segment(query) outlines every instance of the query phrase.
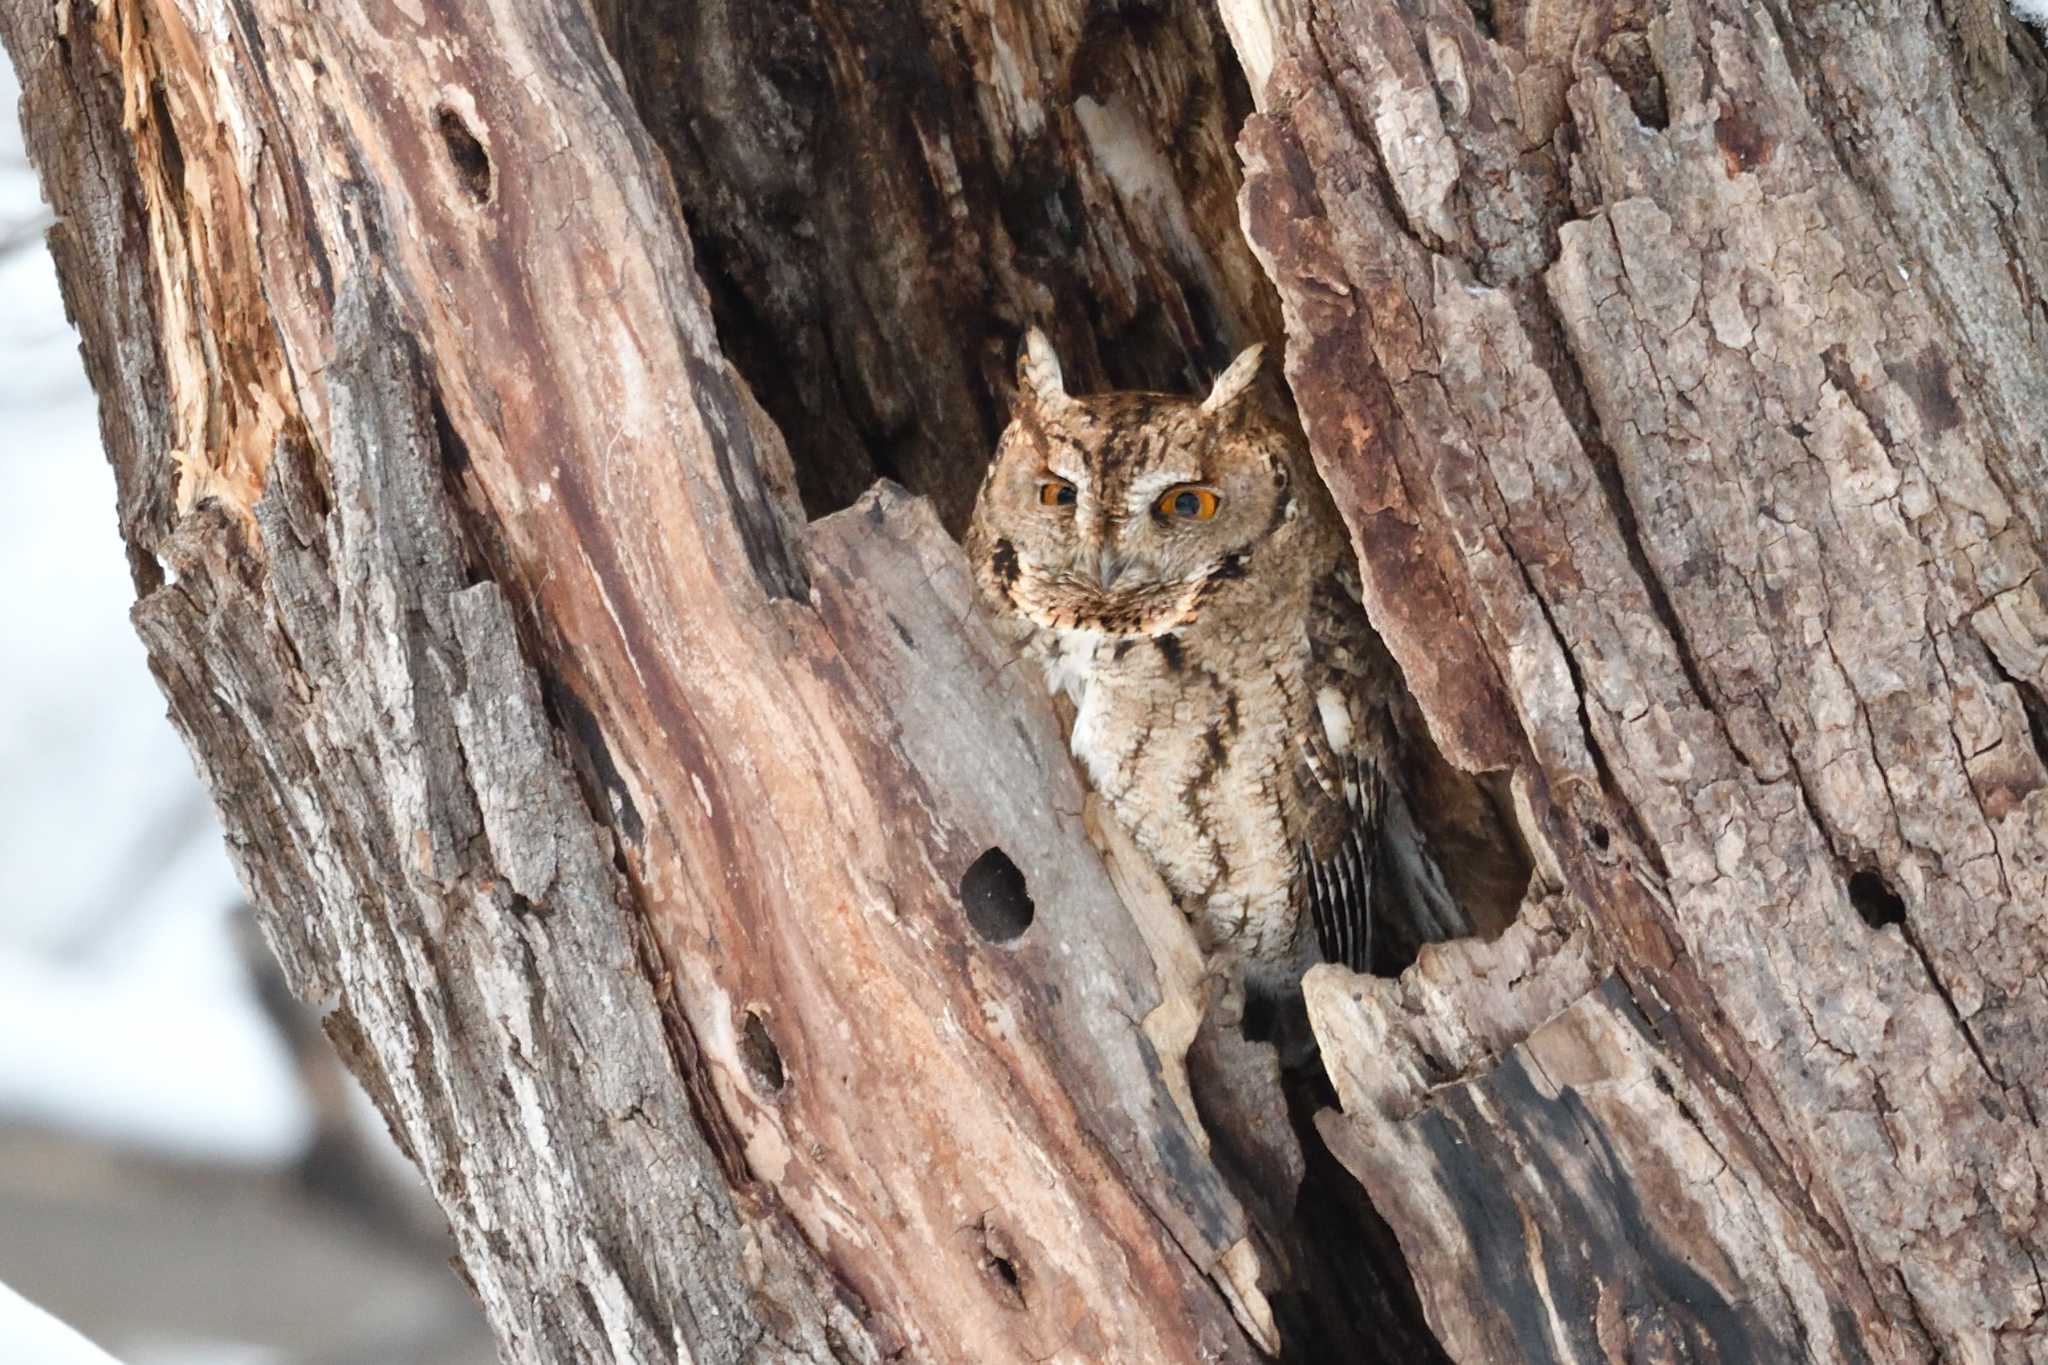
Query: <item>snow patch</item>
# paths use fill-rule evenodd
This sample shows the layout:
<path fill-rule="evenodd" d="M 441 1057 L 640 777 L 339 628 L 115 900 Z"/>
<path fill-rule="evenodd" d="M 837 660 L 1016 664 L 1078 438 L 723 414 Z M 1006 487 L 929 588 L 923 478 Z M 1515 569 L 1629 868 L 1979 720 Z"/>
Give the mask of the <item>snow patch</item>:
<path fill-rule="evenodd" d="M 114 1358 L 95 1346 L 74 1330 L 28 1301 L 4 1284 L 0 1284 L 0 1359 L 46 1365 L 119 1365 Z"/>

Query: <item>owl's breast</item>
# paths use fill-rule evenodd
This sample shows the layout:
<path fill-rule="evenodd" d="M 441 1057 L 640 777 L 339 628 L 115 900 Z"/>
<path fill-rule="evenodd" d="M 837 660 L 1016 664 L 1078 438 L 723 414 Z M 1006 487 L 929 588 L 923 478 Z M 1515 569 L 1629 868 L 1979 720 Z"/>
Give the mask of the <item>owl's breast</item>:
<path fill-rule="evenodd" d="M 1191 653 L 1158 655 L 1155 641 L 1138 641 L 1132 648 L 1156 653 L 1152 659 L 1096 655 L 1093 666 L 1071 671 L 1078 684 L 1071 747 L 1089 779 L 1155 866 L 1192 923 L 1206 953 L 1243 964 L 1248 975 L 1297 973 L 1313 957 L 1314 935 L 1298 912 L 1294 883 L 1306 818 L 1299 790 L 1297 732 L 1314 704 L 1283 668 L 1246 669 Z"/>

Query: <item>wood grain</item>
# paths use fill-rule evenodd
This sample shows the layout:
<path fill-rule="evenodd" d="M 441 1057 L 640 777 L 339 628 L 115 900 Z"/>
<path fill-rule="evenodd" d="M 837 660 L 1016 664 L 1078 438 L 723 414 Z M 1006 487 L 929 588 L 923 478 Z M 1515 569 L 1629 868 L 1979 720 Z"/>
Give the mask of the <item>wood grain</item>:
<path fill-rule="evenodd" d="M 1461 3 L 1226 3 L 1263 112 L 1246 127 L 1245 223 L 1287 310 L 1289 374 L 1319 461 L 1354 527 L 1374 616 L 1452 760 L 1513 775 L 1528 836 L 1561 899 L 1550 940 L 1506 941 L 1396 982 L 1322 982 L 1319 1030 L 1353 1076 L 1324 1130 L 1399 1230 L 1445 1344 L 1466 1358 L 2033 1359 L 2042 1351 L 2041 1131 L 2044 784 L 2039 422 L 2039 233 L 2018 227 L 2048 202 L 2023 110 L 2042 107 L 2040 45 L 2015 33 L 2016 79 L 1988 86 L 1975 79 L 1937 9 L 1896 5 L 1877 26 L 1829 7 L 1510 5 L 1477 20 Z"/>

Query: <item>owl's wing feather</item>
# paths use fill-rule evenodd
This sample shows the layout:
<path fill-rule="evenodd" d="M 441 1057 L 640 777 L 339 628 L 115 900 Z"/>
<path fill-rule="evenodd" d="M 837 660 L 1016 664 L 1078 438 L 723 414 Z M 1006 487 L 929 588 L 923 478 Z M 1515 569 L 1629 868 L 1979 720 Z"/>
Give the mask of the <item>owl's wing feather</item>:
<path fill-rule="evenodd" d="M 1392 665 L 1367 623 L 1355 581 L 1346 571 L 1328 577 L 1312 597 L 1309 624 L 1314 709 L 1302 740 L 1305 815 L 1297 875 L 1301 898 L 1316 930 L 1323 958 L 1358 971 L 1367 970 L 1372 957 L 1375 890 L 1380 884 L 1379 849 L 1387 795 L 1384 761 L 1390 741 L 1386 702 L 1392 682 Z"/>
<path fill-rule="evenodd" d="M 1385 792 L 1378 764 L 1345 764 L 1343 788 L 1348 797 L 1332 842 L 1320 850 L 1309 840 L 1300 845 L 1300 883 L 1324 959 L 1361 972 L 1369 969 L 1373 944 L 1374 889 L 1378 879 L 1378 813 Z"/>

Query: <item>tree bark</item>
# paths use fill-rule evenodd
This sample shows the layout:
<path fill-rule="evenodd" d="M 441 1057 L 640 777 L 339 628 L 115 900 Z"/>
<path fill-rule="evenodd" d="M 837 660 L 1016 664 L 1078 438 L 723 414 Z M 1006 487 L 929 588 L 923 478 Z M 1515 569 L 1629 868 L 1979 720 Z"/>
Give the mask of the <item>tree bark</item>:
<path fill-rule="evenodd" d="M 2038 36 L 1975 0 L 1843 6 L 1426 0 L 856 0 L 294 6 L 271 0 L 0 1 L 67 293 L 101 400 L 145 641 L 277 952 L 431 1184 L 510 1359 L 1198 1361 L 1331 1358 L 1342 1340 L 1469 1360 L 2043 1360 L 2043 916 L 2048 913 L 2048 366 L 2043 360 L 2048 68 Z M 1308 985 L 1334 1102 L 1272 1143 L 1313 1195 L 1248 1184 L 1241 1130 L 1207 1131 L 1180 1058 L 1198 1041 L 1200 974 L 1184 929 L 1113 828 L 1094 831 L 1048 704 L 982 625 L 952 542 L 1002 420 L 1016 333 L 1052 325 L 1077 383 L 1190 388 L 1244 341 L 1280 338 L 1305 433 L 1354 533 L 1370 611 L 1413 692 L 1414 789 L 1482 935 L 1428 947 L 1398 979 L 1317 968 Z M 1414 1279 L 1372 1252 L 1383 1216 Z"/>
<path fill-rule="evenodd" d="M 2048 205 L 2037 131 L 2045 71 L 2038 36 L 2014 26 L 2007 76 L 1970 77 L 1939 8 L 1887 5 L 1876 20 L 1832 8 L 1681 4 L 1647 15 L 1495 7 L 1490 35 L 1462 5 L 1225 7 L 1271 54 L 1246 138 L 1246 229 L 1287 303 L 1290 378 L 1320 460 L 1359 533 L 1373 614 L 1454 760 L 1515 773 L 1547 868 L 1586 912 L 1583 928 L 1516 933 L 1450 968 L 1358 989 L 1323 981 L 1330 1035 L 1360 1043 L 1339 1067 L 1345 1113 L 1324 1130 L 1397 1228 L 1451 1351 L 1599 1359 L 1625 1343 L 1719 1359 L 2031 1359 L 2048 1349 L 2040 1328 L 2044 857 L 2042 510 L 2041 210 Z M 1504 1286 L 1546 1324 L 1478 1306 Z M 1497 1216 L 1504 1185 L 1521 1224 Z"/>

